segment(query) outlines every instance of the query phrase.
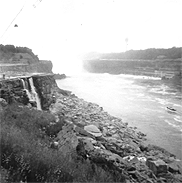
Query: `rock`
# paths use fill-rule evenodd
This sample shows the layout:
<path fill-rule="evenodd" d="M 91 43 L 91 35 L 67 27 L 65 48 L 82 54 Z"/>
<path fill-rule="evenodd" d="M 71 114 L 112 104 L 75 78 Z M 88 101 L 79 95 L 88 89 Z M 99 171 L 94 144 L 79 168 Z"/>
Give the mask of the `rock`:
<path fill-rule="evenodd" d="M 155 161 L 156 160 L 147 159 L 146 164 L 154 173 L 156 175 L 160 173 L 167 173 L 167 165 L 163 160 L 159 159 Z"/>
<path fill-rule="evenodd" d="M 182 165 L 180 161 L 173 161 L 173 162 L 168 164 L 168 171 L 172 173 L 181 173 L 182 175 Z"/>
<path fill-rule="evenodd" d="M 93 151 L 94 149 L 93 142 L 95 142 L 93 139 L 85 137 L 82 137 L 78 139 L 81 140 L 83 142 L 84 148 L 87 152 Z"/>
<path fill-rule="evenodd" d="M 140 150 L 143 152 L 144 151 L 148 151 L 148 144 L 144 142 L 141 142 L 139 146 Z"/>
<path fill-rule="evenodd" d="M 141 182 L 145 181 L 145 183 L 147 179 L 148 178 L 140 173 L 138 172 L 140 171 L 134 170 L 132 171 L 128 171 L 129 175 L 131 175 L 137 182 Z"/>
<path fill-rule="evenodd" d="M 92 134 L 81 128 L 75 125 L 74 128 L 75 132 L 81 135 L 86 136 L 91 138 L 95 138 Z"/>
<path fill-rule="evenodd" d="M 58 149 L 58 147 L 59 143 L 55 141 L 56 142 L 52 142 L 50 145 L 50 148 L 54 149 Z"/>
<path fill-rule="evenodd" d="M 84 131 L 85 130 L 89 133 L 95 136 L 95 137 L 99 137 L 103 135 L 102 134 L 100 130 L 94 125 L 88 125 L 84 127 Z"/>
<path fill-rule="evenodd" d="M 122 158 L 125 160 L 130 161 L 136 157 L 134 156 L 126 156 Z"/>
<path fill-rule="evenodd" d="M 0 105 L 3 107 L 7 106 L 8 104 L 5 99 L 1 98 L 0 99 Z"/>
<path fill-rule="evenodd" d="M 117 133 L 113 134 L 112 137 L 116 139 L 120 139 L 120 135 Z"/>
<path fill-rule="evenodd" d="M 63 127 L 63 128 L 58 134 L 57 139 L 56 137 L 58 144 L 57 146 L 58 148 L 65 156 L 74 152 L 76 152 L 76 148 L 78 144 L 78 139 L 76 135 L 73 130 L 74 129 L 72 124 L 70 124 L 68 125 Z"/>
<path fill-rule="evenodd" d="M 124 161 L 119 155 L 113 153 L 109 155 L 108 159 L 109 161 L 113 161 L 121 163 L 125 162 Z M 105 149 L 105 151 L 106 151 L 106 150 Z"/>
<path fill-rule="evenodd" d="M 144 157 L 138 157 L 138 160 L 142 162 L 146 162 L 147 159 Z"/>
<path fill-rule="evenodd" d="M 1 98 L 0 99 L 0 112 L 4 110 L 2 109 L 8 105 L 8 104 L 5 99 Z"/>
<path fill-rule="evenodd" d="M 137 144 L 131 140 L 129 143 L 130 147 L 136 151 L 140 152 L 141 151 Z"/>
<path fill-rule="evenodd" d="M 133 164 L 140 162 L 139 161 L 137 157 L 136 157 L 135 157 L 129 162 Z"/>
<path fill-rule="evenodd" d="M 102 132 L 104 136 L 107 136 L 108 131 L 106 127 L 103 127 L 103 128 Z"/>
<path fill-rule="evenodd" d="M 177 183 L 180 182 L 181 183 L 182 181 L 182 175 L 180 174 L 174 174 L 174 177 Z"/>

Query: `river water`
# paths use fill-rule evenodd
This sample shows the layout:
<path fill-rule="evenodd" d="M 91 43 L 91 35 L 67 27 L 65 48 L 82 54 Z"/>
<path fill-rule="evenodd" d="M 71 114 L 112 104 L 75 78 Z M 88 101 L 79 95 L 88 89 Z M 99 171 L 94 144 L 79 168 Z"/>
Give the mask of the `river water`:
<path fill-rule="evenodd" d="M 129 126 L 134 126 L 147 135 L 148 142 L 159 146 L 164 148 L 178 157 L 176 158 L 182 159 L 182 97 L 180 91 L 174 87 L 174 88 L 168 86 L 164 83 L 158 78 L 150 78 L 145 76 L 123 75 L 98 74 L 88 73 L 78 75 L 74 75 L 62 80 L 57 80 L 57 83 L 60 88 L 72 91 L 76 95 L 80 98 L 82 98 L 87 101 L 96 103 L 103 107 L 105 111 L 114 116 L 121 118 L 123 122 L 127 122 Z M 167 105 L 177 109 L 177 113 L 172 113 L 166 110 Z"/>

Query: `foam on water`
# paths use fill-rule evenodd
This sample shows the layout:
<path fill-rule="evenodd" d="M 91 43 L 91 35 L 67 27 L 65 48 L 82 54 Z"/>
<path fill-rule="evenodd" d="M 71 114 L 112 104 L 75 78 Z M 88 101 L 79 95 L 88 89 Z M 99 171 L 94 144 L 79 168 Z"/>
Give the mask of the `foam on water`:
<path fill-rule="evenodd" d="M 141 75 L 137 75 L 123 74 L 119 74 L 118 76 L 124 77 L 127 78 L 139 79 L 143 79 L 146 80 L 144 79 L 149 80 L 147 79 L 154 80 L 161 80 L 161 78 L 160 77 L 156 77 Z"/>
<path fill-rule="evenodd" d="M 164 121 L 171 126 L 179 130 L 180 130 L 181 133 L 182 131 L 182 126 L 177 124 L 173 121 L 171 120 L 165 119 Z"/>
<path fill-rule="evenodd" d="M 182 107 L 182 105 L 178 104 L 172 104 L 177 107 Z"/>
<path fill-rule="evenodd" d="M 178 122 L 182 123 L 182 119 L 180 119 L 176 117 L 173 119 Z"/>
<path fill-rule="evenodd" d="M 164 105 L 166 105 L 170 103 L 165 99 L 157 98 L 155 99 L 159 104 Z"/>

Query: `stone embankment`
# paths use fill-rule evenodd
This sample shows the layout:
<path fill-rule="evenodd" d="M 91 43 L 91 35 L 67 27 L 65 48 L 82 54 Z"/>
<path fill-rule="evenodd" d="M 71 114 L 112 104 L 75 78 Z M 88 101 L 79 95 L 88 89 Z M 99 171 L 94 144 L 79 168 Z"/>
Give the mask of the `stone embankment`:
<path fill-rule="evenodd" d="M 136 127 L 130 127 L 120 119 L 110 115 L 97 105 L 80 99 L 74 95 L 68 95 L 66 96 L 59 93 L 56 97 L 56 102 L 50 106 L 50 110 L 57 118 L 64 117 L 66 123 L 58 134 L 54 140 L 53 147 L 67 154 L 77 153 L 79 155 L 85 160 L 96 164 L 104 168 L 104 167 L 112 171 L 116 171 L 125 176 L 127 183 L 142 182 L 153 183 L 162 182 L 182 182 L 182 165 L 180 160 L 176 159 L 174 155 L 159 147 L 145 143 L 145 134 L 138 131 Z"/>

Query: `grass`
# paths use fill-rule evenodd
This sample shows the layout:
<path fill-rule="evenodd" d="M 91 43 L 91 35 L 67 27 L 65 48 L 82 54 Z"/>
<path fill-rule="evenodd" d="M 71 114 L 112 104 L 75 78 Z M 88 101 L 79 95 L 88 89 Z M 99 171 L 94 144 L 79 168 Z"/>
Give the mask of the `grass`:
<path fill-rule="evenodd" d="M 21 182 L 19 181 L 28 182 L 115 182 L 113 181 L 123 182 L 124 180 L 123 176 L 106 168 L 105 169 L 89 161 L 84 160 L 74 152 L 70 155 L 64 156 L 59 150 L 53 149 L 49 146 L 64 124 L 64 119 L 60 118 L 59 122 L 55 123 L 55 117 L 51 114 L 47 112 L 34 110 L 18 104 L 11 104 L 5 108 L 0 112 L 1 120 L 0 136 L 1 146 L 1 169 L 0 173 L 1 177 L 1 182 Z"/>

